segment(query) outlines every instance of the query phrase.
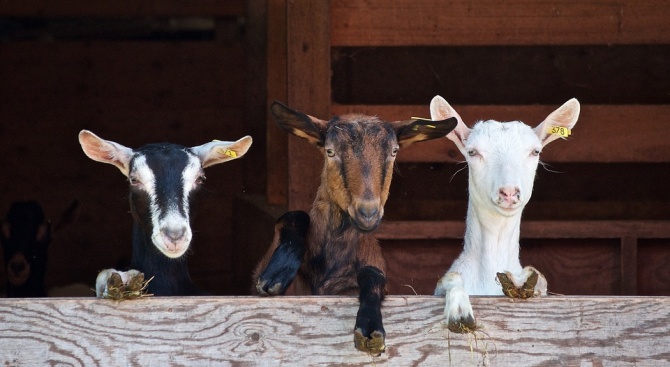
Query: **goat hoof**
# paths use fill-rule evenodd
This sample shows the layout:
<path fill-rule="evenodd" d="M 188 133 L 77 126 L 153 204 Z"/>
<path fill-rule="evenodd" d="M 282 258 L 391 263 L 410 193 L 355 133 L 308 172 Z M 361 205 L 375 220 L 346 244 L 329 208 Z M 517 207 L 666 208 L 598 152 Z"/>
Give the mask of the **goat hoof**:
<path fill-rule="evenodd" d="M 256 285 L 256 289 L 259 295 L 264 296 L 272 296 L 279 295 L 284 293 L 282 290 L 282 284 L 280 283 L 276 283 L 271 287 L 269 286 L 267 281 L 263 281 L 259 280 Z"/>
<path fill-rule="evenodd" d="M 364 336 L 360 328 L 357 328 L 354 332 L 354 343 L 357 350 L 361 351 L 366 352 L 374 356 L 378 356 L 385 351 L 385 337 L 384 333 L 379 331 L 375 331 L 371 333 L 370 337 Z"/>
<path fill-rule="evenodd" d="M 447 327 L 451 332 L 460 333 L 466 333 L 471 332 L 477 329 L 476 321 L 471 315 L 467 315 L 467 316 L 456 319 L 449 319 L 447 323 Z"/>
<path fill-rule="evenodd" d="M 526 299 L 534 297 L 535 293 L 535 287 L 538 281 L 539 275 L 536 271 L 532 271 L 528 277 L 525 283 L 520 287 L 516 287 L 514 283 L 511 278 L 511 274 L 505 273 L 497 273 L 497 277 L 500 284 L 501 284 L 503 293 L 508 297 L 513 298 Z"/>

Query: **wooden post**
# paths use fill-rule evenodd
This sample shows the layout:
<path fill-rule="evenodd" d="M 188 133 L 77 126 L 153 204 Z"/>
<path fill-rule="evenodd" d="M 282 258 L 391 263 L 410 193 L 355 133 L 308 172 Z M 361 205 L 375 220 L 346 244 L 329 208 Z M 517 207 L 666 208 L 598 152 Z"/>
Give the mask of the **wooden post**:
<path fill-rule="evenodd" d="M 287 102 L 289 106 L 302 112 L 324 119 L 330 118 L 330 22 L 329 1 L 296 0 L 287 2 L 287 45 L 288 52 L 287 79 L 288 87 Z M 289 210 L 308 210 L 315 196 L 323 163 L 323 159 L 315 148 L 301 139 L 290 135 L 288 146 L 288 173 L 288 206 Z"/>
<path fill-rule="evenodd" d="M 637 238 L 628 236 L 621 238 L 621 295 L 637 295 L 637 261 L 638 257 L 637 255 L 638 249 Z"/>

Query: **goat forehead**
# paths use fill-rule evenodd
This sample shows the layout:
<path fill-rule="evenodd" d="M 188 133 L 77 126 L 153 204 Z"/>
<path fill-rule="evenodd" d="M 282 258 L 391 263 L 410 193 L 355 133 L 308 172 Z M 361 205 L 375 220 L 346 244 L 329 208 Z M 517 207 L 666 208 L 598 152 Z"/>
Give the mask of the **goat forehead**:
<path fill-rule="evenodd" d="M 172 182 L 176 184 L 181 182 L 182 175 L 184 171 L 192 162 L 192 154 L 188 153 L 184 146 L 173 144 L 151 144 L 138 149 L 131 165 L 131 170 L 149 169 L 157 182 L 166 183 Z"/>
<path fill-rule="evenodd" d="M 40 204 L 34 201 L 22 201 L 13 203 L 8 211 L 6 221 L 10 226 L 10 237 L 16 239 L 22 239 L 24 238 L 34 240 L 39 226 L 45 223 L 45 216 L 42 208 Z"/>
<path fill-rule="evenodd" d="M 379 147 L 385 149 L 392 144 L 396 144 L 396 136 L 389 124 L 373 116 L 357 115 L 346 115 L 337 117 L 330 121 L 328 130 L 326 136 L 326 144 L 331 144 L 343 150 L 349 147 L 356 152 L 362 152 L 364 148 Z"/>
<path fill-rule="evenodd" d="M 528 147 L 540 144 L 539 139 L 531 127 L 519 121 L 505 122 L 501 122 L 492 120 L 478 122 L 472 129 L 467 140 L 468 144 L 484 148 L 494 149 L 503 149 L 508 150 L 517 147 L 520 149 L 527 149 Z"/>

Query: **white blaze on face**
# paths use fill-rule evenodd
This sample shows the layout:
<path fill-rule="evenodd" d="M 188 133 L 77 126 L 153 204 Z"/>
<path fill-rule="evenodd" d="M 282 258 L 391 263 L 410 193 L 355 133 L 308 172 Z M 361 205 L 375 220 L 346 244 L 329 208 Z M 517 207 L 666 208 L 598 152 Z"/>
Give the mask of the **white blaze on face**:
<path fill-rule="evenodd" d="M 535 174 L 539 161 L 539 155 L 542 145 L 539 139 L 530 127 L 520 122 L 509 122 L 503 123 L 490 120 L 476 124 L 470 132 L 465 145 L 466 158 L 469 166 L 470 178 L 470 194 L 479 206 L 492 208 L 504 215 L 513 215 L 521 211 L 530 198 L 533 187 Z"/>
<path fill-rule="evenodd" d="M 189 214 L 189 196 L 192 190 L 197 186 L 196 182 L 201 174 L 201 167 L 199 159 L 188 153 L 188 161 L 181 174 L 174 176 L 181 178 L 172 182 L 157 182 L 156 176 L 147 163 L 145 157 L 137 156 L 134 161 L 133 175 L 141 182 L 141 188 L 148 196 L 149 211 L 152 230 L 151 237 L 154 245 L 166 256 L 172 258 L 181 257 L 188 249 L 192 236 Z M 181 187 L 159 190 L 158 185 L 178 185 Z M 159 197 L 161 192 L 174 193 L 166 197 Z"/>

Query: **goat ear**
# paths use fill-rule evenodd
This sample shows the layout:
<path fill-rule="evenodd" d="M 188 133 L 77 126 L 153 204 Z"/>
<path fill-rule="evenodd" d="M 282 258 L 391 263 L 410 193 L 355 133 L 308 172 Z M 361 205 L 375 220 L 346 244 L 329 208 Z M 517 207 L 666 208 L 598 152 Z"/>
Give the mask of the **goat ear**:
<path fill-rule="evenodd" d="M 300 112 L 291 109 L 282 103 L 276 101 L 271 105 L 270 110 L 278 125 L 283 129 L 289 133 L 309 141 L 309 142 L 318 146 L 323 146 L 325 139 L 325 134 L 328 122 Z"/>
<path fill-rule="evenodd" d="M 457 126 L 457 121 L 454 117 L 443 120 L 435 121 L 419 119 L 391 122 L 391 124 L 396 132 L 398 141 L 401 146 L 406 146 L 415 142 L 435 139 L 443 137 L 452 131 Z"/>
<path fill-rule="evenodd" d="M 11 227 L 10 223 L 3 221 L 1 222 L 1 227 L 2 239 L 7 239 L 10 237 L 11 233 Z"/>
<path fill-rule="evenodd" d="M 124 175 L 128 177 L 129 169 L 129 164 L 133 154 L 133 150 L 117 143 L 105 140 L 100 138 L 88 130 L 82 130 L 79 134 L 79 141 L 85 154 L 93 160 L 105 163 L 112 164 L 121 170 Z"/>
<path fill-rule="evenodd" d="M 465 142 L 469 136 L 470 130 L 465 124 L 460 116 L 453 108 L 443 97 L 437 95 L 432 100 L 430 106 L 431 118 L 434 120 L 442 120 L 450 118 L 456 118 L 457 124 L 455 128 L 451 132 L 446 135 L 447 138 L 454 142 L 458 149 L 465 155 Z"/>
<path fill-rule="evenodd" d="M 191 152 L 198 156 L 204 168 L 214 165 L 239 158 L 246 154 L 246 153 L 252 144 L 252 136 L 246 136 L 234 142 L 224 141 L 215 141 L 198 146 L 190 148 Z"/>
<path fill-rule="evenodd" d="M 557 127 L 562 128 L 571 129 L 576 125 L 580 112 L 580 105 L 576 98 L 572 98 L 546 117 L 544 121 L 534 128 L 536 134 L 544 146 L 557 139 L 565 136 L 561 134 L 552 133 L 553 128 Z"/>
<path fill-rule="evenodd" d="M 63 228 L 67 227 L 67 226 L 76 221 L 79 215 L 80 211 L 80 205 L 79 201 L 75 198 L 69 206 L 61 215 L 54 226 L 52 233 L 54 234 Z"/>

